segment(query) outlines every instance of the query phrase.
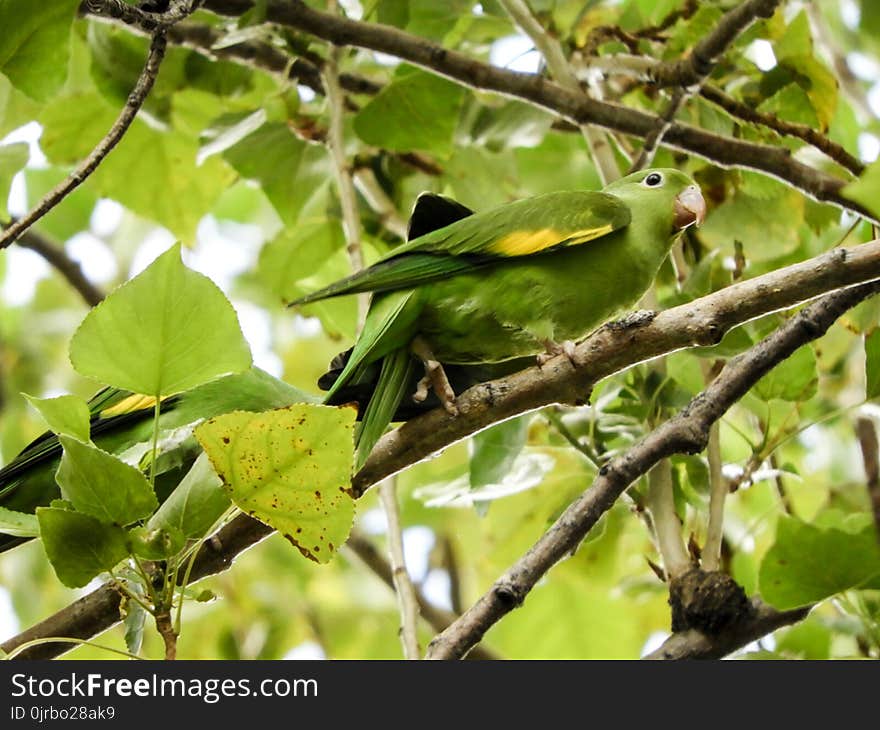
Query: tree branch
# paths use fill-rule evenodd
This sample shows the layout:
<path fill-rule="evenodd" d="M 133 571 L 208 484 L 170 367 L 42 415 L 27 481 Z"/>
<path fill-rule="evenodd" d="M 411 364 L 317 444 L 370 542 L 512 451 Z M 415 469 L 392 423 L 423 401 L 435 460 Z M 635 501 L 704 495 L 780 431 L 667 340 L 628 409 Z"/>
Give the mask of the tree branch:
<path fill-rule="evenodd" d="M 644 144 L 630 171 L 634 172 L 650 164 L 660 143 L 672 124 L 675 117 L 690 97 L 699 91 L 720 57 L 742 32 L 760 17 L 770 17 L 782 0 L 747 0 L 725 13 L 711 32 L 698 42 L 690 54 L 675 63 L 657 65 L 651 72 L 652 80 L 659 86 L 673 86 L 677 87 L 653 130 L 646 136 Z"/>
<path fill-rule="evenodd" d="M 13 223 L 0 233 L 0 249 L 7 247 L 36 222 L 51 210 L 72 191 L 88 178 L 111 151 L 120 141 L 142 106 L 157 77 L 166 47 L 165 30 L 159 29 L 153 35 L 147 60 L 135 86 L 116 120 L 107 134 L 73 172 L 44 196 L 33 209 Z"/>
<path fill-rule="evenodd" d="M 381 503 L 386 516 L 388 549 L 392 574 L 392 583 L 396 594 L 401 621 L 400 628 L 400 636 L 405 658 L 409 660 L 420 660 L 420 651 L 418 643 L 417 630 L 419 611 L 419 604 L 415 595 L 415 591 L 406 566 L 403 544 L 396 485 L 396 477 L 392 476 L 382 482 L 379 487 Z"/>
<path fill-rule="evenodd" d="M 396 590 L 394 583 L 392 566 L 373 543 L 355 528 L 350 535 L 345 545 L 392 590 Z M 449 626 L 458 617 L 455 613 L 439 608 L 429 601 L 417 586 L 413 586 L 415 599 L 421 616 L 437 633 Z M 503 658 L 492 650 L 482 645 L 476 645 L 467 658 L 490 660 L 495 660 Z"/>
<path fill-rule="evenodd" d="M 542 55 L 552 76 L 562 87 L 578 93 L 582 92 L 580 84 L 562 50 L 560 43 L 547 32 L 534 16 L 525 0 L 500 0 L 505 11 L 513 21 L 533 42 L 537 51 Z M 620 177 L 620 171 L 607 138 L 603 132 L 589 124 L 581 124 L 580 128 L 603 186 Z"/>
<path fill-rule="evenodd" d="M 556 357 L 539 369 L 533 367 L 508 377 L 473 387 L 456 398 L 460 416 L 451 417 L 441 408 L 414 419 L 382 438 L 352 482 L 355 495 L 362 495 L 370 486 L 497 421 L 553 403 L 583 402 L 593 385 L 601 379 L 643 361 L 687 347 L 716 344 L 729 329 L 766 314 L 799 304 L 829 291 L 880 278 L 880 239 L 851 248 L 836 248 L 817 257 L 736 284 L 686 304 L 656 314 L 649 322 L 629 327 L 617 325 L 603 327 L 578 346 L 575 353 L 576 369 L 566 356 Z M 228 568 L 239 553 L 267 537 L 273 529 L 246 515 L 239 515 L 204 543 L 193 565 L 191 583 Z M 80 617 L 80 610 L 69 607 L 0 645 L 7 653 L 31 638 L 62 635 L 86 639 L 119 622 L 118 601 L 108 603 L 106 593 L 113 590 L 106 586 L 94 591 L 96 611 L 87 622 Z M 70 648 L 45 645 L 21 653 L 25 658 L 51 658 Z"/>
<path fill-rule="evenodd" d="M 103 300 L 105 294 L 85 276 L 78 262 L 70 258 L 63 249 L 38 232 L 31 229 L 21 234 L 17 242 L 20 247 L 29 249 L 41 256 L 63 276 L 80 295 L 89 306 L 95 306 Z"/>
<path fill-rule="evenodd" d="M 711 426 L 765 374 L 801 346 L 821 336 L 840 315 L 880 289 L 880 282 L 873 282 L 829 294 L 804 309 L 746 352 L 730 360 L 719 375 L 676 416 L 665 422 L 634 446 L 605 466 L 587 490 L 567 509 L 547 532 L 459 619 L 430 643 L 426 659 L 459 659 L 502 617 L 521 604 L 534 585 L 558 562 L 575 551 L 587 533 L 629 485 L 665 457 L 678 453 L 697 453 L 705 448 Z"/>
<path fill-rule="evenodd" d="M 751 618 L 746 622 L 734 624 L 723 632 L 712 636 L 695 629 L 674 633 L 656 650 L 642 658 L 650 660 L 718 659 L 780 628 L 804 620 L 812 607 L 806 607 L 780 612 L 754 597 L 751 602 L 753 612 Z"/>
<path fill-rule="evenodd" d="M 351 45 L 390 54 L 439 74 L 470 88 L 495 92 L 523 100 L 558 114 L 577 126 L 590 124 L 644 139 L 662 122 L 661 117 L 616 104 L 590 99 L 583 93 L 567 90 L 539 76 L 497 68 L 458 52 L 389 26 L 340 18 L 310 8 L 299 0 L 267 0 L 267 20 L 301 30 L 340 45 Z M 722 167 L 752 169 L 783 180 L 817 201 L 829 203 L 876 221 L 876 217 L 863 207 L 843 196 L 841 190 L 847 182 L 796 160 L 787 149 L 721 136 L 683 123 L 673 123 L 665 133 L 663 141 L 665 146 L 698 156 Z M 205 0 L 203 7 L 221 15 L 238 16 L 252 8 L 252 0 Z M 137 27 L 144 25 L 125 15 L 113 16 L 103 6 L 120 0 L 89 0 L 86 10 L 99 6 L 101 15 L 116 17 Z"/>
<path fill-rule="evenodd" d="M 866 480 L 866 484 L 878 537 L 880 541 L 880 458 L 877 433 L 873 420 L 865 416 L 860 416 L 856 423 L 856 433 L 862 454 Z"/>

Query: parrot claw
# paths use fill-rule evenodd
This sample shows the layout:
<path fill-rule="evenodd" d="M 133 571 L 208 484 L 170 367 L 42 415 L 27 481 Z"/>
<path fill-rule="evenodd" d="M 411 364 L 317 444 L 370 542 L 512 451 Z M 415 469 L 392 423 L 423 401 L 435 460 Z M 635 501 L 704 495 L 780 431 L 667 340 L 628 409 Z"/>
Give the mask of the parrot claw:
<path fill-rule="evenodd" d="M 425 342 L 417 337 L 412 342 L 411 349 L 416 356 L 420 358 L 425 368 L 425 375 L 419 382 L 412 398 L 415 402 L 423 402 L 427 397 L 429 385 L 432 389 L 449 415 L 457 416 L 459 412 L 455 402 L 456 395 L 446 375 L 441 363 L 435 359 L 433 354 Z"/>
<path fill-rule="evenodd" d="M 564 354 L 573 366 L 578 366 L 575 357 L 576 346 L 574 342 L 568 340 L 558 343 L 549 340 L 544 342 L 546 352 L 537 355 L 537 363 L 539 367 L 543 367 L 551 359 L 559 355 Z"/>

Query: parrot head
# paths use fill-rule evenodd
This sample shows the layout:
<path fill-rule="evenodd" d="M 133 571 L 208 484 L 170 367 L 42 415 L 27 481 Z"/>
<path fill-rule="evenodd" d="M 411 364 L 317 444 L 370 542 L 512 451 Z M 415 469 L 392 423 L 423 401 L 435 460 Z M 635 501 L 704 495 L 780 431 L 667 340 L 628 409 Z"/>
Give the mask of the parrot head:
<path fill-rule="evenodd" d="M 641 217 L 662 221 L 665 229 L 678 232 L 693 224 L 699 225 L 704 221 L 706 214 L 706 204 L 699 187 L 689 176 L 679 170 L 671 168 L 656 168 L 643 170 L 624 177 L 606 186 L 604 191 L 627 202 L 631 208 L 634 222 Z"/>

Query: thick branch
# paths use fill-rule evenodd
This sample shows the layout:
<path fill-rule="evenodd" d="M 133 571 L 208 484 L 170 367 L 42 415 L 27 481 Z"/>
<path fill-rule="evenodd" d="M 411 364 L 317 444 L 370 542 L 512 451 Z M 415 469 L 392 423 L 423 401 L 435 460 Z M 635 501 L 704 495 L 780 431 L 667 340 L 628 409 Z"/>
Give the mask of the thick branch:
<path fill-rule="evenodd" d="M 538 75 L 517 72 L 495 67 L 429 41 L 389 26 L 350 20 L 312 9 L 299 0 L 267 0 L 267 18 L 273 22 L 302 30 L 338 45 L 351 45 L 389 54 L 447 77 L 468 87 L 492 91 L 522 99 L 560 114 L 576 124 L 591 124 L 644 138 L 656 128 L 660 117 L 619 105 L 591 99 L 582 93 L 565 89 Z M 664 136 L 664 145 L 702 157 L 721 166 L 750 168 L 784 180 L 816 200 L 828 202 L 871 218 L 868 211 L 840 194 L 844 181 L 795 160 L 787 149 L 720 136 L 689 125 L 677 123 L 670 126 Z M 250 0 L 206 0 L 205 7 L 220 14 L 237 15 L 252 7 Z"/>
<path fill-rule="evenodd" d="M 633 364 L 684 348 L 716 344 L 729 329 L 767 313 L 790 307 L 834 289 L 880 278 L 880 239 L 854 248 L 836 248 L 812 259 L 752 279 L 739 282 L 695 301 L 659 313 L 650 322 L 628 329 L 604 327 L 578 345 L 575 354 L 577 369 L 563 356 L 544 364 L 470 389 L 455 400 L 460 414 L 455 418 L 438 409 L 406 423 L 380 440 L 354 481 L 354 489 L 360 493 L 387 476 L 434 453 L 438 448 L 465 438 L 491 423 L 551 404 L 583 402 L 598 381 Z"/>
<path fill-rule="evenodd" d="M 442 407 L 409 422 L 382 438 L 353 482 L 354 489 L 359 495 L 384 478 L 500 420 L 556 402 L 565 403 L 583 399 L 597 381 L 636 363 L 681 349 L 717 343 L 727 330 L 770 312 L 788 308 L 832 290 L 880 278 L 880 240 L 849 248 L 838 248 L 814 258 L 729 287 L 692 302 L 657 314 L 650 322 L 637 327 L 604 327 L 578 346 L 576 353 L 577 369 L 563 356 L 513 375 L 473 387 L 458 398 L 459 417 L 450 417 Z M 238 554 L 268 536 L 272 529 L 246 515 L 239 515 L 203 546 L 195 562 L 190 582 L 227 569 Z M 7 653 L 29 639 L 57 635 L 88 638 L 119 622 L 118 599 L 111 611 L 97 612 L 88 623 L 75 619 L 76 611 L 66 618 L 69 607 L 0 646 Z M 22 654 L 28 658 L 50 658 L 66 651 L 48 644 Z M 104 587 L 97 590 L 95 602 L 111 588 Z"/>
<path fill-rule="evenodd" d="M 780 612 L 756 598 L 752 598 L 753 614 L 747 622 L 734 624 L 726 630 L 718 634 L 711 636 L 695 629 L 674 633 L 656 650 L 642 658 L 650 660 L 718 659 L 780 628 L 803 620 L 809 613 L 810 607 L 801 608 Z"/>
<path fill-rule="evenodd" d="M 821 336 L 840 315 L 880 289 L 880 281 L 831 293 L 806 308 L 746 352 L 730 360 L 720 374 L 676 416 L 657 428 L 636 445 L 601 469 L 592 484 L 562 515 L 546 533 L 458 620 L 430 643 L 426 659 L 459 659 L 502 617 L 521 604 L 534 585 L 558 562 L 573 552 L 600 517 L 611 507 L 626 488 L 662 459 L 677 453 L 697 453 L 705 448 L 711 426 L 764 375 L 801 346 Z"/>

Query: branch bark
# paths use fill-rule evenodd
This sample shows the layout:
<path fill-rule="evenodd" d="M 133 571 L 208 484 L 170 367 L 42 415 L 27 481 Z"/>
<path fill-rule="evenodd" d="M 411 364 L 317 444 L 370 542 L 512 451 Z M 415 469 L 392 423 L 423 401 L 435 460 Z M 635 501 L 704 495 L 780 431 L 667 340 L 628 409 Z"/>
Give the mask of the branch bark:
<path fill-rule="evenodd" d="M 268 0 L 266 10 L 268 20 L 303 31 L 335 44 L 360 47 L 392 55 L 474 89 L 492 91 L 526 101 L 559 114 L 577 125 L 590 124 L 642 138 L 650 134 L 662 120 L 658 116 L 616 104 L 591 99 L 583 93 L 566 89 L 540 76 L 498 68 L 427 40 L 385 25 L 350 20 L 312 9 L 300 0 Z M 663 137 L 666 146 L 699 156 L 720 166 L 749 168 L 784 180 L 816 200 L 830 203 L 876 221 L 872 213 L 840 194 L 846 181 L 809 166 L 793 158 L 789 150 L 717 135 L 687 124 L 673 123 Z M 205 8 L 222 15 L 238 15 L 252 7 L 251 0 L 206 0 Z"/>
<path fill-rule="evenodd" d="M 70 258 L 61 246 L 57 245 L 41 234 L 33 230 L 28 230 L 21 234 L 17 242 L 20 247 L 29 249 L 41 256 L 63 276 L 89 306 L 95 306 L 103 300 L 105 294 L 85 276 L 78 262 Z"/>
<path fill-rule="evenodd" d="M 752 348 L 729 361 L 718 377 L 677 415 L 657 428 L 636 445 L 601 469 L 590 487 L 567 509 L 547 532 L 459 619 L 430 643 L 426 659 L 459 659 L 502 617 L 521 604 L 534 585 L 558 562 L 575 551 L 588 532 L 631 483 L 644 474 L 662 459 L 677 453 L 697 453 L 705 448 L 711 426 L 765 374 L 801 346 L 821 336 L 840 315 L 880 289 L 880 281 L 828 294 L 806 308 Z"/>
<path fill-rule="evenodd" d="M 762 315 L 797 305 L 827 292 L 880 278 L 880 239 L 852 248 L 837 248 L 811 259 L 731 286 L 697 300 L 656 314 L 651 321 L 636 327 L 605 326 L 579 345 L 575 353 L 576 369 L 564 355 L 547 362 L 541 369 L 533 368 L 470 389 L 458 398 L 459 417 L 450 417 L 442 407 L 409 422 L 382 438 L 354 480 L 353 487 L 358 496 L 386 477 L 495 422 L 556 402 L 583 401 L 593 385 L 599 380 L 636 363 L 688 347 L 716 344 L 727 330 Z M 86 639 L 119 622 L 118 599 L 111 587 L 106 586 L 0 645 L 6 653 L 30 639 L 60 635 Z M 230 567 L 236 556 L 272 533 L 271 528 L 242 513 L 221 529 L 214 537 L 204 543 L 193 565 L 191 583 Z M 70 647 L 49 644 L 21 653 L 22 658 L 52 658 Z M 83 616 L 83 601 L 95 608 Z"/>

